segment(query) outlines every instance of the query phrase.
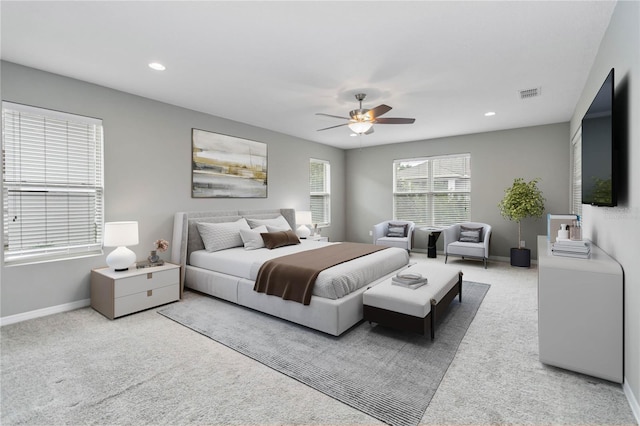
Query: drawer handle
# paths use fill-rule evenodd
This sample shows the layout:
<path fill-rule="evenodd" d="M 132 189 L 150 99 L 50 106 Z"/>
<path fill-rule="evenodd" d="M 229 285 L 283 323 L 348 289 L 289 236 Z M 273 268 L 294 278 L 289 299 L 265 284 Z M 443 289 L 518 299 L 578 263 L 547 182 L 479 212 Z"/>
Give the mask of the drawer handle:
<path fill-rule="evenodd" d="M 147 293 L 147 297 L 151 297 L 153 294 L 153 290 L 148 290 Z"/>
<path fill-rule="evenodd" d="M 147 273 L 147 279 L 152 279 L 152 277 L 153 273 Z"/>

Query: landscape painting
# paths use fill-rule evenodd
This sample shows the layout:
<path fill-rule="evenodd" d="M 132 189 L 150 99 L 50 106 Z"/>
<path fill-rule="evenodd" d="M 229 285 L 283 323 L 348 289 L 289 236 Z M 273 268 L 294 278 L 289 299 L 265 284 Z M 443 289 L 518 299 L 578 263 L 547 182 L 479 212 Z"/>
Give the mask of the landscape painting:
<path fill-rule="evenodd" d="M 192 133 L 192 198 L 267 198 L 267 144 L 236 137 L 201 130 L 193 128 Z"/>

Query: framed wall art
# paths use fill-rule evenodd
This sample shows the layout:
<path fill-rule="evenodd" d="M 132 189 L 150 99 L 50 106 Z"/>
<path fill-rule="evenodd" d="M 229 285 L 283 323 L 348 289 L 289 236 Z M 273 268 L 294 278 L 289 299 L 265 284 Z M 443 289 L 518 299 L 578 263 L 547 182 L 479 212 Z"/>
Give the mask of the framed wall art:
<path fill-rule="evenodd" d="M 192 198 L 267 198 L 267 144 L 246 139 L 215 133 L 193 128 L 192 133 Z"/>

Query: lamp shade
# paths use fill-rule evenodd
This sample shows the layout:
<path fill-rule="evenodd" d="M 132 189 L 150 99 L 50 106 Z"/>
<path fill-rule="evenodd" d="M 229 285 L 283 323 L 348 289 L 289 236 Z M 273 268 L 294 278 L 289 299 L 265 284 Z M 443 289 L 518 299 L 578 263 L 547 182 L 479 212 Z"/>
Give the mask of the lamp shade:
<path fill-rule="evenodd" d="M 348 127 L 354 132 L 358 134 L 362 134 L 367 132 L 373 125 L 373 123 L 369 121 L 356 121 L 348 124 Z"/>
<path fill-rule="evenodd" d="M 139 241 L 138 238 L 138 222 L 134 221 L 126 222 L 109 222 L 105 224 L 103 245 L 107 247 L 118 247 L 106 257 L 107 265 L 116 271 L 125 271 L 136 262 L 136 254 L 126 247 L 128 245 L 137 245 Z"/>
<path fill-rule="evenodd" d="M 296 211 L 295 216 L 297 226 L 298 225 L 310 225 L 313 223 L 312 220 L 312 212 L 310 211 Z"/>
<path fill-rule="evenodd" d="M 115 247 L 136 245 L 139 243 L 138 236 L 138 221 L 124 221 L 122 222 L 109 222 L 105 223 L 104 236 L 104 241 L 103 245 L 106 247 Z"/>
<path fill-rule="evenodd" d="M 296 211 L 296 224 L 299 226 L 296 230 L 296 235 L 300 238 L 305 238 L 309 237 L 311 233 L 309 229 L 306 225 L 312 225 L 312 215 L 311 211 Z"/>

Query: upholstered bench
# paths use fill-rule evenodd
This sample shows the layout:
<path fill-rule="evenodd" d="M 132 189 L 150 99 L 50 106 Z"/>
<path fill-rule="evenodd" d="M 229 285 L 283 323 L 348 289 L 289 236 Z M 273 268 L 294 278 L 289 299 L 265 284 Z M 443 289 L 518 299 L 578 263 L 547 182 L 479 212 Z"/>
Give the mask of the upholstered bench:
<path fill-rule="evenodd" d="M 428 283 L 416 289 L 412 289 L 392 284 L 390 278 L 366 290 L 363 294 L 363 312 L 365 320 L 398 329 L 415 332 L 425 335 L 429 329 L 432 340 L 435 335 L 435 325 L 436 319 L 443 314 L 457 294 L 462 302 L 462 272 L 454 267 L 439 265 L 417 264 L 408 268 L 403 272 L 420 274 L 428 279 Z"/>

